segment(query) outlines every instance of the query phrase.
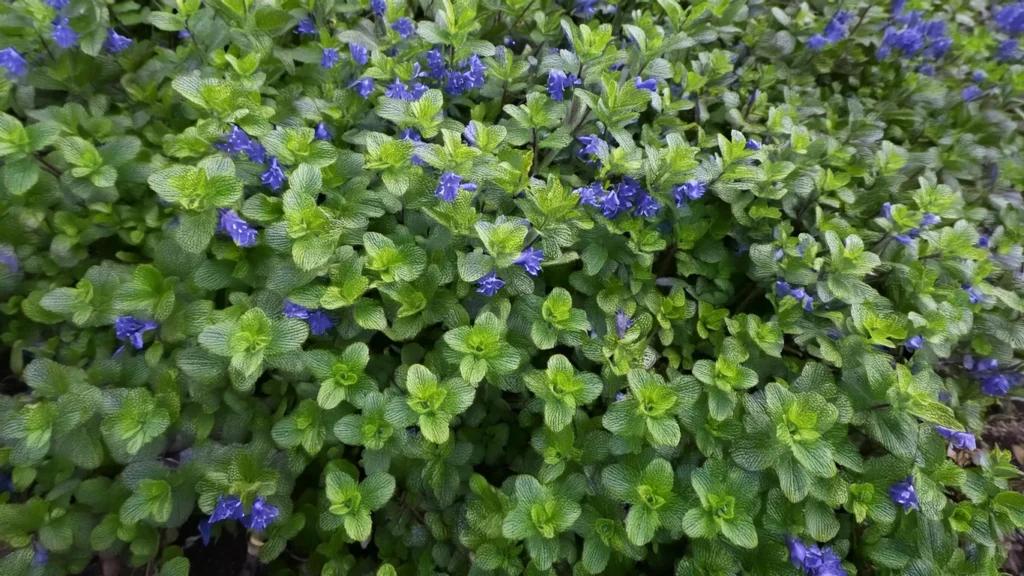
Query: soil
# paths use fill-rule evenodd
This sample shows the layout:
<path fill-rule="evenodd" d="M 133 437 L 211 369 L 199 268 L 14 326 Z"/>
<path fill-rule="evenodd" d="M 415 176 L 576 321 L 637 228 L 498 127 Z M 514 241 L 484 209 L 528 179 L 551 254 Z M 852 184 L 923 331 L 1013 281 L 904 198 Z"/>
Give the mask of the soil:
<path fill-rule="evenodd" d="M 1013 456 L 1013 463 L 1024 471 L 1024 398 L 1019 397 L 1005 400 L 988 415 L 981 437 L 981 447 L 989 448 L 998 447 L 1010 451 Z M 1004 539 L 1009 554 L 1002 571 L 1012 574 L 1024 574 L 1024 536 L 1019 529 Z M 1011 482 L 1011 488 L 1019 492 L 1024 492 L 1024 479 L 1019 479 Z"/>

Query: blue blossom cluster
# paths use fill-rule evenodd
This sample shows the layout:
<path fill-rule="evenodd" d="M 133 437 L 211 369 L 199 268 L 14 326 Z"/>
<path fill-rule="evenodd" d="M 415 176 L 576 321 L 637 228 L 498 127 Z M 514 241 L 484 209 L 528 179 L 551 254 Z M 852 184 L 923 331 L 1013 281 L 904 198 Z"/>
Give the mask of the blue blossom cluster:
<path fill-rule="evenodd" d="M 0 244 L 0 264 L 6 265 L 11 273 L 18 273 L 20 269 L 20 263 L 14 250 L 14 248 L 6 244 Z"/>
<path fill-rule="evenodd" d="M 267 161 L 265 148 L 256 140 L 251 138 L 246 132 L 236 125 L 232 125 L 230 131 L 223 136 L 224 140 L 214 144 L 215 148 L 235 157 L 244 152 L 252 162 L 262 164 Z M 275 156 L 270 156 L 266 171 L 260 175 L 261 182 L 275 191 L 279 190 L 288 179 Z M 317 127 L 314 137 L 321 139 L 331 139 L 326 130 L 326 126 L 321 122 Z"/>
<path fill-rule="evenodd" d="M 478 285 L 476 292 L 483 294 L 489 297 L 495 294 L 504 286 L 505 282 L 497 276 L 496 272 L 492 271 L 491 273 L 481 278 L 477 281 Z"/>
<path fill-rule="evenodd" d="M 529 275 L 533 276 L 537 276 L 541 267 L 541 263 L 544 259 L 544 255 L 542 250 L 531 247 L 527 247 L 514 262 L 514 264 L 522 266 Z"/>
<path fill-rule="evenodd" d="M 264 531 L 276 518 L 279 512 L 277 507 L 270 504 L 261 496 L 255 499 L 248 514 L 245 513 L 241 500 L 235 496 L 225 496 L 221 495 L 213 511 L 208 518 L 200 521 L 199 530 L 203 544 L 208 546 L 211 536 L 211 529 L 213 524 L 227 520 L 240 520 L 245 527 L 259 532 Z"/>
<path fill-rule="evenodd" d="M 125 343 L 114 352 L 115 357 L 122 352 L 129 343 L 137 350 L 141 350 L 144 347 L 143 336 L 145 332 L 157 329 L 159 325 L 156 321 L 150 320 L 140 320 L 130 316 L 123 316 L 116 319 L 114 324 L 115 334 L 118 340 Z"/>
<path fill-rule="evenodd" d="M 690 180 L 674 187 L 672 191 L 676 206 L 680 208 L 686 204 L 687 200 L 692 201 L 700 198 L 706 193 L 706 183 L 696 180 Z"/>
<path fill-rule="evenodd" d="M 601 213 L 605 218 L 612 219 L 623 213 L 631 213 L 635 216 L 649 218 L 655 217 L 662 206 L 659 202 L 644 189 L 640 185 L 636 180 L 624 176 L 621 182 L 611 186 L 606 192 L 598 182 L 585 187 L 573 190 L 579 197 L 580 204 L 589 205 L 601 209 Z"/>
<path fill-rule="evenodd" d="M 439 183 L 435 190 L 435 196 L 445 202 L 454 202 L 457 196 L 459 190 L 476 191 L 478 187 L 475 183 L 469 182 L 463 183 L 461 176 L 452 172 L 445 172 L 441 175 Z"/>
<path fill-rule="evenodd" d="M 11 46 L 0 51 L 0 67 L 6 69 L 9 76 L 24 76 L 27 72 L 27 60 L 16 50 Z"/>
<path fill-rule="evenodd" d="M 313 335 L 323 335 L 334 326 L 333 322 L 324 310 L 318 309 L 310 309 L 285 299 L 283 306 L 283 315 L 289 318 L 306 320 Z"/>
<path fill-rule="evenodd" d="M 817 545 L 807 546 L 800 540 L 787 536 L 786 542 L 792 564 L 809 576 L 847 576 L 847 572 L 841 567 L 841 560 L 834 552 L 831 547 L 821 547 Z"/>
<path fill-rule="evenodd" d="M 616 314 L 615 319 L 616 334 L 620 340 L 624 338 L 628 329 L 634 326 L 635 322 L 622 308 L 619 308 Z"/>
<path fill-rule="evenodd" d="M 461 95 L 473 89 L 482 88 L 485 82 L 485 74 L 487 67 L 477 54 L 470 55 L 466 60 L 459 62 L 456 68 L 449 69 L 445 64 L 443 55 L 438 47 L 425 52 L 428 71 L 425 76 L 440 81 L 445 92 L 452 95 Z M 419 63 L 414 64 L 418 70 Z"/>
<path fill-rule="evenodd" d="M 805 310 L 810 311 L 813 309 L 814 298 L 802 287 L 793 287 L 787 282 L 779 280 L 775 284 L 776 295 L 780 298 L 791 296 L 801 303 Z"/>
<path fill-rule="evenodd" d="M 898 5 L 893 7 L 895 15 L 891 25 L 886 27 L 881 45 L 876 52 L 877 59 L 886 59 L 895 49 L 902 58 L 911 58 L 922 54 L 926 59 L 939 60 L 945 56 L 952 44 L 952 39 L 946 35 L 946 22 L 939 20 L 927 21 L 923 20 L 921 12 L 913 10 L 902 14 L 902 5 Z"/>
<path fill-rule="evenodd" d="M 577 138 L 585 146 L 578 152 L 577 157 L 584 161 L 587 166 L 601 166 L 600 157 L 608 155 L 609 149 L 608 144 L 597 135 L 585 135 Z"/>
<path fill-rule="evenodd" d="M 1024 375 L 1016 372 L 1001 371 L 997 359 L 987 358 L 976 359 L 970 354 L 964 356 L 963 365 L 968 371 L 971 377 L 979 382 L 982 392 L 991 396 L 1001 397 L 1006 395 L 1010 389 L 1024 383 Z"/>
<path fill-rule="evenodd" d="M 848 27 L 853 18 L 853 14 L 845 10 L 841 10 L 837 12 L 826 26 L 821 34 L 815 34 L 810 37 L 807 42 L 808 47 L 813 50 L 820 51 L 830 44 L 834 44 L 847 37 L 849 32 Z"/>

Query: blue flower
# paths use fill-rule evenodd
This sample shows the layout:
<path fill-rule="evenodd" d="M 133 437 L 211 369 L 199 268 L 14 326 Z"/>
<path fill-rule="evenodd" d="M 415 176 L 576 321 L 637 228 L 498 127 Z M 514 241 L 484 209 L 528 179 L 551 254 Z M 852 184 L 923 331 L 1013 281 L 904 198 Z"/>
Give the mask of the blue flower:
<path fill-rule="evenodd" d="M 459 65 L 469 67 L 465 74 L 468 81 L 470 88 L 482 88 L 485 82 L 485 74 L 487 67 L 477 54 L 472 54 L 465 62 Z"/>
<path fill-rule="evenodd" d="M 332 69 L 340 59 L 339 51 L 335 48 L 325 48 L 323 50 L 320 64 L 323 69 Z"/>
<path fill-rule="evenodd" d="M 283 303 L 283 315 L 288 318 L 299 319 L 309 319 L 311 310 L 286 299 Z"/>
<path fill-rule="evenodd" d="M 918 69 L 919 73 L 925 76 L 930 76 L 928 77 L 934 76 L 935 72 L 935 67 L 931 64 L 924 64 Z"/>
<path fill-rule="evenodd" d="M 198 524 L 198 529 L 200 534 L 201 540 L 204 546 L 208 545 L 211 539 L 211 535 L 212 525 L 208 518 L 201 519 Z"/>
<path fill-rule="evenodd" d="M 350 43 L 350 52 L 353 60 L 360 65 L 366 65 L 369 60 L 369 53 L 368 49 L 357 43 Z"/>
<path fill-rule="evenodd" d="M 370 78 L 360 78 L 352 83 L 349 87 L 355 88 L 358 94 L 364 99 L 368 98 L 375 88 L 374 79 Z"/>
<path fill-rule="evenodd" d="M 790 283 L 780 280 L 775 282 L 775 292 L 778 297 L 783 297 L 790 294 L 791 290 Z"/>
<path fill-rule="evenodd" d="M 596 12 L 596 6 L 600 0 L 576 0 L 572 12 L 580 17 L 590 19 Z"/>
<path fill-rule="evenodd" d="M 787 535 L 785 539 L 788 550 L 790 555 L 790 559 L 795 568 L 803 568 L 807 552 L 807 548 L 802 541 L 793 538 Z"/>
<path fill-rule="evenodd" d="M 311 18 L 307 18 L 300 21 L 296 29 L 296 33 L 306 35 L 315 35 L 317 32 L 314 22 Z"/>
<path fill-rule="evenodd" d="M 440 80 L 444 78 L 447 72 L 444 63 L 444 57 L 439 49 L 434 48 L 426 52 L 425 55 L 427 61 L 428 73 L 427 72 L 428 77 L 438 80 Z"/>
<path fill-rule="evenodd" d="M 1015 36 L 1024 33 L 1024 2 L 1019 2 L 1000 8 L 995 14 L 994 20 L 998 29 L 1010 35 Z"/>
<path fill-rule="evenodd" d="M 107 29 L 107 39 L 104 44 L 107 50 L 113 53 L 118 53 L 126 49 L 132 44 L 133 40 L 124 36 L 119 35 L 114 29 Z"/>
<path fill-rule="evenodd" d="M 244 516 L 244 512 L 241 500 L 237 496 L 229 495 L 228 496 L 220 495 L 214 509 L 209 518 L 210 525 L 211 524 L 230 519 L 235 520 L 241 520 Z"/>
<path fill-rule="evenodd" d="M 399 135 L 400 139 L 414 142 L 414 150 L 416 147 L 416 143 L 422 143 L 422 139 L 419 133 L 414 128 L 405 128 Z M 415 165 L 422 166 L 425 164 L 417 154 L 413 154 L 409 160 Z"/>
<path fill-rule="evenodd" d="M 527 247 L 513 263 L 522 266 L 530 276 L 537 276 L 541 268 L 541 263 L 544 259 L 544 255 L 542 250 L 531 247 Z"/>
<path fill-rule="evenodd" d="M 852 14 L 845 11 L 839 11 L 833 18 L 824 28 L 823 35 L 829 43 L 835 43 L 845 38 L 848 33 L 847 26 L 852 18 Z"/>
<path fill-rule="evenodd" d="M 317 309 L 317 310 L 310 311 L 307 322 L 313 335 L 324 335 L 328 330 L 334 326 L 333 322 L 329 317 L 325 311 Z"/>
<path fill-rule="evenodd" d="M 947 53 L 953 42 L 951 38 L 943 37 L 932 41 L 924 50 L 924 53 L 926 57 L 937 60 L 943 58 Z"/>
<path fill-rule="evenodd" d="M 249 144 L 244 151 L 252 162 L 261 164 L 265 162 L 266 156 L 266 151 L 262 144 L 255 140 L 251 140 Z"/>
<path fill-rule="evenodd" d="M 179 39 L 187 39 L 191 38 L 191 35 L 189 31 L 185 29 L 178 31 L 177 35 Z"/>
<path fill-rule="evenodd" d="M 473 147 L 477 147 L 477 131 L 475 122 L 470 122 L 464 130 L 462 134 L 463 138 L 469 146 Z"/>
<path fill-rule="evenodd" d="M 893 235 L 893 239 L 905 246 L 909 246 L 913 244 L 913 237 L 907 234 L 898 233 Z"/>
<path fill-rule="evenodd" d="M 216 232 L 227 232 L 237 246 L 248 247 L 254 245 L 256 242 L 258 232 L 245 221 L 238 216 L 233 209 L 219 209 L 219 220 Z"/>
<path fill-rule="evenodd" d="M 990 237 L 985 234 L 980 234 L 977 242 L 975 247 L 982 248 L 989 248 L 990 244 Z"/>
<path fill-rule="evenodd" d="M 812 50 L 817 51 L 821 51 L 828 45 L 828 41 L 820 34 L 814 34 L 809 38 L 807 42 L 807 46 Z"/>
<path fill-rule="evenodd" d="M 582 82 L 573 74 L 566 74 L 563 70 L 551 69 L 548 75 L 547 91 L 551 98 L 556 101 L 562 101 L 564 98 L 564 90 L 575 85 L 578 85 Z"/>
<path fill-rule="evenodd" d="M 922 217 L 920 223 L 920 227 L 926 227 L 935 225 L 941 222 L 941 218 L 937 215 L 930 213 L 925 213 Z"/>
<path fill-rule="evenodd" d="M 125 343 L 115 352 L 115 356 L 121 352 L 129 343 L 137 350 L 141 350 L 144 346 L 143 335 L 145 332 L 157 329 L 160 325 L 152 320 L 139 320 L 130 316 L 123 316 L 116 319 L 114 324 L 115 334 L 117 339 Z"/>
<path fill-rule="evenodd" d="M 452 172 L 444 172 L 441 177 L 438 185 L 435 190 L 435 196 L 445 202 L 454 202 L 460 189 L 470 191 L 475 191 L 478 186 L 474 183 L 462 183 L 462 177 Z"/>
<path fill-rule="evenodd" d="M 677 207 L 682 207 L 686 202 L 686 200 L 696 200 L 702 197 L 706 191 L 706 184 L 698 180 L 690 180 L 673 188 L 673 195 Z"/>
<path fill-rule="evenodd" d="M 504 285 L 504 281 L 497 277 L 495 272 L 492 271 L 491 273 L 483 277 L 478 280 L 478 287 L 476 291 L 489 297 L 497 293 Z"/>
<path fill-rule="evenodd" d="M 775 261 L 780 261 L 785 257 L 785 253 L 783 249 L 784 248 L 779 248 L 777 249 L 776 249 L 773 255 Z"/>
<path fill-rule="evenodd" d="M 70 4 L 70 0 L 44 0 L 44 2 L 57 10 L 61 10 L 66 7 Z"/>
<path fill-rule="evenodd" d="M 13 247 L 6 244 L 0 244 L 0 264 L 6 265 L 11 273 L 17 273 L 20 269 L 20 264 Z"/>
<path fill-rule="evenodd" d="M 419 100 L 429 89 L 427 86 L 420 82 L 415 82 L 411 84 L 409 93 L 408 100 L 414 102 Z"/>
<path fill-rule="evenodd" d="M 576 156 L 584 161 L 587 165 L 601 165 L 600 156 L 608 155 L 608 144 L 597 135 L 584 135 L 577 138 L 584 146 Z"/>
<path fill-rule="evenodd" d="M 1018 46 L 1018 39 L 1008 39 L 1001 42 L 998 47 L 995 57 L 998 62 L 1005 62 L 1015 60 L 1019 57 Z"/>
<path fill-rule="evenodd" d="M 223 136 L 226 140 L 222 143 L 217 143 L 215 146 L 222 151 L 232 156 L 235 156 L 243 152 L 247 152 L 251 146 L 251 141 L 248 135 L 240 128 L 236 125 L 232 125 L 231 130 Z"/>
<path fill-rule="evenodd" d="M 415 28 L 412 20 L 406 17 L 402 17 L 395 21 L 390 27 L 401 36 L 402 39 L 406 39 L 415 34 Z"/>
<path fill-rule="evenodd" d="M 757 151 L 761 150 L 762 146 L 758 141 L 752 139 L 748 139 L 745 146 L 745 149 L 750 150 Z"/>
<path fill-rule="evenodd" d="M 280 166 L 276 157 L 271 156 L 269 162 L 268 170 L 261 174 L 260 179 L 262 183 L 268 186 L 275 191 L 279 189 L 287 179 L 283 171 Z"/>
<path fill-rule="evenodd" d="M 889 497 L 895 503 L 903 506 L 905 512 L 909 512 L 912 509 L 919 509 L 919 505 L 916 493 L 913 484 L 913 476 L 909 476 L 905 481 L 894 483 L 889 489 Z"/>
<path fill-rule="evenodd" d="M 616 402 L 620 402 L 624 400 L 628 397 L 628 392 L 624 391 L 618 391 L 615 396 L 615 400 Z"/>
<path fill-rule="evenodd" d="M 601 198 L 600 203 L 602 214 L 605 218 L 612 219 L 616 217 L 623 209 L 623 203 L 619 197 L 618 190 L 614 188 L 610 190 Z"/>
<path fill-rule="evenodd" d="M 970 102 L 976 100 L 982 96 L 983 92 L 978 86 L 971 84 L 963 89 L 961 94 L 964 102 Z"/>
<path fill-rule="evenodd" d="M 979 84 L 983 82 L 987 79 L 987 75 L 984 71 L 980 70 L 975 70 L 972 74 L 972 79 L 975 83 L 979 83 Z"/>
<path fill-rule="evenodd" d="M 0 51 L 0 66 L 8 70 L 9 74 L 16 76 L 24 76 L 27 72 L 27 61 L 11 46 Z"/>
<path fill-rule="evenodd" d="M 976 439 L 974 435 L 968 432 L 963 432 L 957 431 L 941 426 L 933 426 L 938 434 L 951 443 L 955 448 L 960 449 L 972 450 L 976 449 Z"/>
<path fill-rule="evenodd" d="M 644 193 L 638 197 L 634 211 L 634 215 L 639 217 L 652 218 L 656 216 L 661 207 L 661 205 L 651 195 Z"/>
<path fill-rule="evenodd" d="M 34 553 L 31 561 L 33 565 L 40 566 L 47 563 L 49 558 L 48 551 L 40 542 L 34 542 Z"/>
<path fill-rule="evenodd" d="M 379 16 L 383 16 L 387 9 L 387 5 L 385 0 L 371 0 L 370 5 L 373 13 Z"/>
<path fill-rule="evenodd" d="M 331 140 L 331 136 L 327 129 L 326 125 L 323 121 L 316 123 L 314 134 L 314 140 L 320 140 L 329 141 Z"/>
<path fill-rule="evenodd" d="M 251 507 L 250 514 L 243 518 L 242 522 L 246 527 L 256 531 L 264 531 L 274 520 L 278 515 L 278 508 L 266 502 L 266 500 L 261 496 L 256 498 Z"/>
<path fill-rule="evenodd" d="M 620 340 L 624 338 L 628 329 L 634 326 L 635 322 L 622 308 L 619 308 L 616 314 L 615 321 L 616 334 Z"/>
<path fill-rule="evenodd" d="M 966 284 L 962 284 L 962 288 L 967 291 L 970 303 L 975 304 L 987 303 L 989 301 L 989 297 L 973 286 L 965 283 Z"/>
<path fill-rule="evenodd" d="M 640 76 L 634 77 L 634 85 L 637 90 L 646 90 L 652 92 L 657 92 L 657 79 L 655 78 L 649 79 L 645 81 Z"/>
<path fill-rule="evenodd" d="M 914 351 L 918 350 L 924 345 L 925 341 L 924 337 L 920 335 L 916 335 L 909 338 L 904 341 L 904 347 L 909 350 Z"/>
<path fill-rule="evenodd" d="M 78 42 L 79 36 L 69 25 L 69 19 L 66 17 L 58 17 L 53 20 L 54 29 L 52 35 L 54 41 L 60 48 L 67 49 L 72 47 Z"/>
<path fill-rule="evenodd" d="M 1012 387 L 1019 385 L 1024 378 L 1024 376 L 1017 374 L 1000 373 L 984 376 L 981 380 L 981 389 L 983 393 L 992 396 L 1001 397 L 1006 395 Z"/>
<path fill-rule="evenodd" d="M 392 84 L 388 85 L 385 89 L 384 94 L 386 97 L 409 101 L 412 101 L 412 95 L 409 91 L 409 87 L 399 79 L 395 78 Z"/>
<path fill-rule="evenodd" d="M 579 196 L 579 203 L 595 207 L 599 207 L 600 199 L 605 193 L 599 181 L 587 186 L 575 189 L 573 192 Z"/>

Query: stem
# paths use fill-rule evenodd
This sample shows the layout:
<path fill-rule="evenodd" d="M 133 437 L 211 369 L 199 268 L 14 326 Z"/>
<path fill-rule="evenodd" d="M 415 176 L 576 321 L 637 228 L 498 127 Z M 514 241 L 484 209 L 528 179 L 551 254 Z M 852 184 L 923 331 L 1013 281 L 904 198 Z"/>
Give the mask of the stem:
<path fill-rule="evenodd" d="M 694 93 L 695 98 L 694 117 L 694 122 L 698 127 L 701 123 L 701 110 L 700 95 L 698 91 Z"/>
<path fill-rule="evenodd" d="M 57 177 L 61 177 L 61 171 L 59 170 L 50 163 L 42 156 L 37 154 L 36 158 L 43 166 L 46 170 L 52 174 Z"/>
<path fill-rule="evenodd" d="M 574 139 L 581 128 L 589 117 L 591 111 L 589 108 L 587 111 L 570 133 L 570 137 Z M 559 150 L 552 150 L 543 160 L 538 169 L 542 170 L 550 164 Z"/>
<path fill-rule="evenodd" d="M 537 132 L 536 128 L 532 128 L 532 148 L 533 158 L 536 158 L 538 150 Z M 537 165 L 535 164 L 531 164 L 531 175 L 536 171 L 532 169 Z"/>
<path fill-rule="evenodd" d="M 208 66 L 205 54 L 191 30 L 187 19 L 185 25 L 185 29 L 188 33 L 190 38 L 203 65 L 204 66 Z"/>
<path fill-rule="evenodd" d="M 535 0 L 531 0 L 524 9 L 512 24 L 509 29 L 514 30 L 521 20 L 534 4 Z"/>
<path fill-rule="evenodd" d="M 38 30 L 36 30 L 37 36 L 48 54 L 53 61 L 56 61 L 56 58 L 44 38 Z"/>

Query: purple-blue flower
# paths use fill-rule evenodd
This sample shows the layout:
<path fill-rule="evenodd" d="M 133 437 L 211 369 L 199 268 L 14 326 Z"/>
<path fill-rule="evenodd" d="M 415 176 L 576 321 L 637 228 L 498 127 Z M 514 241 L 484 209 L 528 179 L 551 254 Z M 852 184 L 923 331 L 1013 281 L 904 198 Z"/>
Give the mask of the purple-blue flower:
<path fill-rule="evenodd" d="M 905 481 L 894 483 L 889 490 L 889 497 L 895 503 L 903 506 L 905 512 L 909 512 L 912 509 L 919 509 L 919 505 L 916 493 L 913 484 L 913 476 L 911 475 Z"/>
<path fill-rule="evenodd" d="M 938 434 L 951 443 L 955 448 L 960 449 L 972 450 L 976 449 L 976 439 L 974 435 L 968 432 L 963 432 L 957 431 L 941 426 L 934 427 Z"/>
<path fill-rule="evenodd" d="M 913 244 L 913 237 L 907 234 L 902 234 L 898 233 L 893 235 L 893 239 L 905 246 L 909 246 Z"/>
<path fill-rule="evenodd" d="M 976 100 L 982 96 L 983 92 L 977 85 L 972 84 L 965 87 L 962 91 L 962 98 L 964 102 L 970 102 Z"/>
<path fill-rule="evenodd" d="M 353 61 L 354 61 L 361 66 L 366 65 L 369 60 L 369 50 L 358 43 L 350 43 L 350 51 Z"/>
<path fill-rule="evenodd" d="M 264 531 L 276 518 L 279 512 L 278 508 L 266 502 L 266 500 L 261 496 L 256 498 L 251 507 L 251 512 L 242 519 L 242 523 L 248 528 L 257 531 Z"/>
<path fill-rule="evenodd" d="M 597 135 L 584 135 L 577 138 L 584 146 L 580 151 L 577 156 L 588 165 L 601 165 L 600 156 L 608 154 L 608 144 Z"/>
<path fill-rule="evenodd" d="M 620 200 L 617 188 L 612 187 L 600 200 L 600 206 L 602 214 L 605 218 L 612 219 L 616 217 L 623 209 L 623 202 Z"/>
<path fill-rule="evenodd" d="M 802 542 L 786 535 L 786 543 L 792 565 L 804 571 L 807 576 L 847 576 L 846 572 L 841 565 L 841 560 L 830 547 L 821 548 L 817 545 L 807 546 Z"/>
<path fill-rule="evenodd" d="M 634 85 L 637 90 L 646 90 L 652 92 L 657 92 L 657 78 L 652 78 L 647 80 L 643 80 L 640 76 L 634 77 Z"/>
<path fill-rule="evenodd" d="M 198 528 L 203 545 L 206 546 L 208 545 L 211 539 L 212 533 L 212 525 L 209 520 L 209 518 L 205 518 L 200 520 L 198 524 Z"/>
<path fill-rule="evenodd" d="M 243 152 L 248 152 L 251 145 L 251 141 L 248 135 L 241 128 L 236 125 L 232 125 L 231 130 L 223 136 L 225 140 L 224 142 L 215 144 L 218 149 L 232 156 L 235 156 Z"/>
<path fill-rule="evenodd" d="M 296 31 L 297 34 L 310 35 L 314 35 L 317 33 L 315 25 L 311 18 L 307 18 L 299 21 Z"/>
<path fill-rule="evenodd" d="M 322 335 L 335 325 L 327 314 L 328 313 L 318 309 L 310 311 L 307 321 L 311 332 L 314 335 Z"/>
<path fill-rule="evenodd" d="M 414 128 L 405 128 L 399 135 L 399 139 L 410 141 L 414 143 L 414 150 L 417 143 L 422 143 L 422 139 L 419 133 Z M 413 154 L 409 160 L 415 165 L 422 166 L 425 164 L 417 154 Z"/>
<path fill-rule="evenodd" d="M 126 49 L 132 44 L 133 40 L 124 36 L 119 35 L 113 28 L 107 30 L 107 39 L 104 44 L 107 50 L 113 53 L 118 53 Z"/>
<path fill-rule="evenodd" d="M 352 83 L 349 87 L 355 88 L 358 94 L 364 99 L 368 98 L 375 88 L 374 78 L 360 78 Z"/>
<path fill-rule="evenodd" d="M 890 202 L 884 202 L 881 208 L 881 215 L 887 220 L 892 221 L 892 215 L 891 210 L 892 206 Z"/>
<path fill-rule="evenodd" d="M 460 189 L 470 191 L 475 191 L 478 186 L 474 183 L 462 183 L 462 177 L 452 172 L 444 172 L 441 177 L 438 185 L 435 190 L 435 196 L 445 202 L 454 202 Z"/>
<path fill-rule="evenodd" d="M 27 72 L 27 61 L 11 46 L 0 51 L 0 67 L 6 68 L 10 75 L 17 76 L 24 76 Z"/>
<path fill-rule="evenodd" d="M 44 2 L 57 10 L 61 10 L 66 7 L 70 4 L 70 0 L 44 0 Z"/>
<path fill-rule="evenodd" d="M 920 223 L 920 227 L 927 227 L 935 225 L 941 222 L 941 218 L 937 215 L 930 213 L 925 213 L 922 217 Z"/>
<path fill-rule="evenodd" d="M 969 300 L 971 304 L 979 304 L 988 302 L 989 300 L 988 296 L 983 293 L 975 287 L 966 283 L 961 286 L 968 294 Z"/>
<path fill-rule="evenodd" d="M 604 195 L 604 191 L 600 183 L 601 182 L 595 182 L 587 186 L 575 189 L 573 192 L 579 196 L 579 203 L 596 207 L 600 207 L 600 198 Z"/>
<path fill-rule="evenodd" d="M 78 41 L 79 35 L 70 27 L 68 17 L 58 17 L 53 20 L 54 29 L 52 33 L 52 37 L 55 43 L 61 48 L 66 49 L 73 47 Z"/>
<path fill-rule="evenodd" d="M 403 16 L 390 25 L 391 29 L 398 33 L 402 39 L 406 39 L 415 34 L 415 28 L 412 20 Z"/>
<path fill-rule="evenodd" d="M 975 247 L 982 248 L 989 248 L 990 244 L 990 237 L 986 234 L 980 234 L 977 242 Z"/>
<path fill-rule="evenodd" d="M 677 207 L 682 207 L 686 202 L 686 200 L 696 200 L 702 197 L 706 191 L 706 183 L 696 180 L 690 180 L 674 187 L 672 191 L 675 202 Z"/>
<path fill-rule="evenodd" d="M 323 50 L 320 64 L 323 69 L 332 69 L 339 60 L 340 62 L 340 56 L 338 50 L 335 48 L 325 48 Z"/>
<path fill-rule="evenodd" d="M 251 161 L 260 164 L 264 163 L 266 158 L 266 151 L 262 144 L 255 140 L 251 140 L 249 144 L 245 149 L 245 152 Z"/>
<path fill-rule="evenodd" d="M 925 341 L 924 337 L 921 335 L 916 335 L 909 338 L 904 341 L 904 347 L 909 350 L 914 351 L 918 350 L 924 345 Z"/>
<path fill-rule="evenodd" d="M 0 244 L 0 264 L 6 265 L 11 273 L 17 273 L 20 269 L 20 264 L 13 247 L 6 244 Z"/>
<path fill-rule="evenodd" d="M 652 218 L 656 216 L 661 207 L 661 204 L 649 194 L 643 193 L 638 197 L 634 211 L 634 215 L 639 217 Z"/>
<path fill-rule="evenodd" d="M 992 396 L 1001 397 L 1006 395 L 1012 387 L 1019 385 L 1024 378 L 1019 374 L 998 373 L 985 376 L 981 379 L 981 389 L 983 393 Z"/>
<path fill-rule="evenodd" d="M 310 310 L 307 308 L 288 300 L 283 301 L 283 315 L 288 318 L 299 319 L 308 319 L 310 316 Z"/>
<path fill-rule="evenodd" d="M 326 125 L 323 121 L 316 123 L 314 134 L 314 140 L 322 140 L 329 141 L 331 140 L 331 136 L 327 129 Z"/>
<path fill-rule="evenodd" d="M 489 297 L 497 293 L 504 285 L 504 281 L 497 277 L 495 272 L 492 271 L 491 273 L 483 277 L 478 280 L 478 287 L 476 291 Z"/>
<path fill-rule="evenodd" d="M 749 139 L 749 137 L 747 141 L 744 149 L 756 151 L 761 150 L 762 144 L 753 139 Z"/>
<path fill-rule="evenodd" d="M 1001 42 L 998 47 L 995 57 L 998 62 L 1005 62 L 1015 60 L 1019 57 L 1018 46 L 1018 39 L 1008 39 Z"/>
<path fill-rule="evenodd" d="M 541 268 L 541 263 L 544 259 L 544 255 L 542 250 L 531 247 L 527 247 L 513 263 L 523 267 L 530 276 L 537 276 Z"/>
<path fill-rule="evenodd" d="M 556 101 L 562 101 L 564 98 L 564 90 L 573 86 L 581 84 L 581 81 L 573 74 L 566 74 L 563 70 L 551 69 L 548 75 L 547 92 L 552 99 Z"/>
<path fill-rule="evenodd" d="M 600 0 L 576 0 L 572 12 L 580 17 L 589 19 L 596 13 L 596 6 Z"/>
<path fill-rule="evenodd" d="M 934 40 L 927 45 L 924 50 L 925 57 L 936 60 L 943 58 L 947 53 L 953 42 L 951 38 L 946 37 L 942 37 Z"/>
<path fill-rule="evenodd" d="M 276 157 L 271 156 L 269 160 L 269 167 L 260 177 L 261 182 L 275 191 L 279 189 L 287 179 Z"/>
<path fill-rule="evenodd" d="M 385 0 L 371 0 L 370 5 L 373 13 L 379 16 L 383 16 L 387 9 L 387 5 Z"/>
<path fill-rule="evenodd" d="M 226 232 L 232 238 L 236 245 L 243 247 L 253 246 L 256 242 L 258 232 L 245 221 L 238 216 L 233 209 L 222 209 L 219 209 L 219 220 L 216 232 Z"/>
<path fill-rule="evenodd" d="M 115 356 L 119 353 L 130 343 L 136 350 L 140 350 L 144 347 L 143 336 L 145 332 L 157 329 L 159 325 L 156 321 L 150 320 L 139 320 L 130 316 L 123 316 L 116 319 L 114 324 L 115 334 L 117 339 L 125 343 L 115 352 Z"/>
<path fill-rule="evenodd" d="M 463 131 L 462 135 L 467 144 L 472 147 L 477 147 L 477 131 L 475 122 L 470 122 Z"/>
<path fill-rule="evenodd" d="M 399 79 L 395 78 L 392 84 L 388 85 L 385 89 L 384 94 L 386 97 L 409 101 L 412 101 L 412 95 L 409 91 L 409 87 Z"/>
<path fill-rule="evenodd" d="M 47 548 L 39 542 L 34 542 L 34 553 L 31 561 L 33 565 L 40 566 L 47 563 L 49 557 Z"/>
<path fill-rule="evenodd" d="M 807 44 L 808 48 L 815 51 L 821 51 L 829 44 L 825 37 L 820 34 L 814 34 L 808 39 Z"/>
<path fill-rule="evenodd" d="M 621 308 L 616 312 L 615 325 L 617 335 L 620 340 L 624 338 L 628 329 L 634 326 L 635 322 L 630 316 L 626 314 L 624 310 Z"/>
<path fill-rule="evenodd" d="M 242 502 L 237 496 L 229 495 L 228 496 L 220 495 L 213 511 L 210 515 L 209 520 L 210 524 L 230 519 L 235 520 L 241 520 L 244 516 L 244 512 Z"/>

